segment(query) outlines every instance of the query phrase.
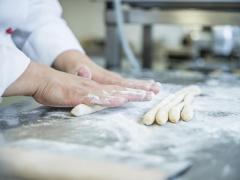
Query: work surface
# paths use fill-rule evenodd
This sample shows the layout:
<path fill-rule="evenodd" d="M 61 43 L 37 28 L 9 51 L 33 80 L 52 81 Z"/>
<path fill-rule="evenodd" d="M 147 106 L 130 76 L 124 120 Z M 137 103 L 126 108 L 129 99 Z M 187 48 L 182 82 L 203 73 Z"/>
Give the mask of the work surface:
<path fill-rule="evenodd" d="M 216 75 L 208 77 L 199 74 L 177 73 L 168 73 L 158 74 L 144 73 L 143 77 L 153 77 L 157 80 L 168 83 L 163 85 L 161 93 L 155 97 L 153 101 L 149 102 L 144 102 L 130 103 L 122 107 L 109 109 L 93 114 L 81 117 L 72 117 L 69 113 L 70 109 L 52 108 L 43 107 L 36 104 L 31 98 L 7 99 L 0 105 L 0 117 L 1 131 L 0 135 L 2 146 L 21 147 L 31 149 L 41 149 L 45 151 L 57 152 L 69 154 L 85 158 L 112 161 L 133 166 L 138 166 L 150 168 L 156 168 L 167 172 L 171 175 L 184 170 L 188 170 L 180 177 L 184 179 L 240 179 L 240 82 L 239 78 L 226 74 Z M 168 123 L 164 126 L 145 126 L 141 124 L 141 118 L 145 112 L 165 96 L 183 87 L 181 84 L 191 84 L 196 82 L 202 89 L 203 95 L 196 98 L 194 104 L 196 111 L 194 119 L 187 123 L 182 121 L 177 124 Z"/>

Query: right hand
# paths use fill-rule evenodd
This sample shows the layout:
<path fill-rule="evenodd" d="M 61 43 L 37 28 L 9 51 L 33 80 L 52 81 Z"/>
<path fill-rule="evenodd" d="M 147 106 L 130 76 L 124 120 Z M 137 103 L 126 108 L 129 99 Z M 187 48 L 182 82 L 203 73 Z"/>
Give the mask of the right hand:
<path fill-rule="evenodd" d="M 149 91 L 140 90 L 132 89 L 114 85 L 106 85 L 100 84 L 92 80 L 81 77 L 58 71 L 46 66 L 31 62 L 25 72 L 13 83 L 6 89 L 3 95 L 8 96 L 20 95 L 31 96 L 38 102 L 45 105 L 59 107 L 71 107 L 80 104 L 92 105 L 94 104 L 113 107 L 115 106 L 119 106 L 129 101 L 142 101 L 151 100 L 153 93 Z"/>

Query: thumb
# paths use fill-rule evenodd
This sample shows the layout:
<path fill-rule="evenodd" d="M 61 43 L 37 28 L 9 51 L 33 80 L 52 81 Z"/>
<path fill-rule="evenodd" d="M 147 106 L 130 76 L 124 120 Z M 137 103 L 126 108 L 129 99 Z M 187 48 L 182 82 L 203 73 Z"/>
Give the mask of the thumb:
<path fill-rule="evenodd" d="M 92 74 L 90 70 L 87 66 L 83 65 L 81 66 L 80 66 L 77 72 L 77 75 L 88 79 L 92 79 Z"/>

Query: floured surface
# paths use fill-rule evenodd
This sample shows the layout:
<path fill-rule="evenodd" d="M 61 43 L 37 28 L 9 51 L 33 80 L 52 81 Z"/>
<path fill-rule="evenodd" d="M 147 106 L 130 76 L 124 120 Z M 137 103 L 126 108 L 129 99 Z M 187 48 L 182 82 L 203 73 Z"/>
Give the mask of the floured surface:
<path fill-rule="evenodd" d="M 6 142 L 14 142 L 13 146 L 21 146 L 34 148 L 41 148 L 47 150 L 67 152 L 81 156 L 94 158 L 109 159 L 116 161 L 148 167 L 162 167 L 190 161 L 194 163 L 209 165 L 207 168 L 199 172 L 203 173 L 211 166 L 220 166 L 217 176 L 221 178 L 228 177 L 230 172 L 236 177 L 236 167 L 233 165 L 240 165 L 240 161 L 239 156 L 233 159 L 233 164 L 227 159 L 218 162 L 217 158 L 228 155 L 226 151 L 231 150 L 230 155 L 239 155 L 238 150 L 240 146 L 240 88 L 239 84 L 234 84 L 230 86 L 228 83 L 221 83 L 221 87 L 217 83 L 200 84 L 204 95 L 195 98 L 194 104 L 196 112 L 192 121 L 188 122 L 181 121 L 177 124 L 168 123 L 164 126 L 145 126 L 141 124 L 141 119 L 144 113 L 161 99 L 167 95 L 180 89 L 182 86 L 164 84 L 161 93 L 151 102 L 145 102 L 131 103 L 123 107 L 104 110 L 100 112 L 86 116 L 73 118 L 69 114 L 69 110 L 36 109 L 26 112 L 22 112 L 21 115 L 27 117 L 31 115 L 40 114 L 36 117 L 40 119 L 37 122 L 16 128 L 7 130 L 2 133 Z"/>

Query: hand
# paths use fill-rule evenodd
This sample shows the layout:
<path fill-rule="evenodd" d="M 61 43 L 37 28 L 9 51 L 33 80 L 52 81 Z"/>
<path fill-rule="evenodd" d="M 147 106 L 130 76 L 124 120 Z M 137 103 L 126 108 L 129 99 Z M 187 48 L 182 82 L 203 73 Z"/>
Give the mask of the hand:
<path fill-rule="evenodd" d="M 93 79 L 95 81 L 102 84 L 109 84 L 121 86 L 130 88 L 146 90 L 147 91 L 151 91 L 155 93 L 156 94 L 159 92 L 160 88 L 160 84 L 155 82 L 152 80 L 147 81 L 143 80 L 126 79 L 115 73 L 104 69 L 93 62 L 84 54 L 77 51 L 71 50 L 72 51 L 67 51 L 59 55 L 55 61 L 53 65 L 58 70 L 77 75 L 87 78 Z"/>
<path fill-rule="evenodd" d="M 119 106 L 129 101 L 141 101 L 150 100 L 153 94 L 143 90 L 138 90 L 126 88 L 114 85 L 103 85 L 96 82 L 92 80 L 66 73 L 55 70 L 46 66 L 35 63 L 30 63 L 30 64 L 24 73 L 13 83 L 8 87 L 4 93 L 4 96 L 23 95 L 28 96 L 32 96 L 38 102 L 45 105 L 61 107 L 71 107 L 82 103 L 88 105 L 95 104 L 114 107 L 115 106 Z"/>

